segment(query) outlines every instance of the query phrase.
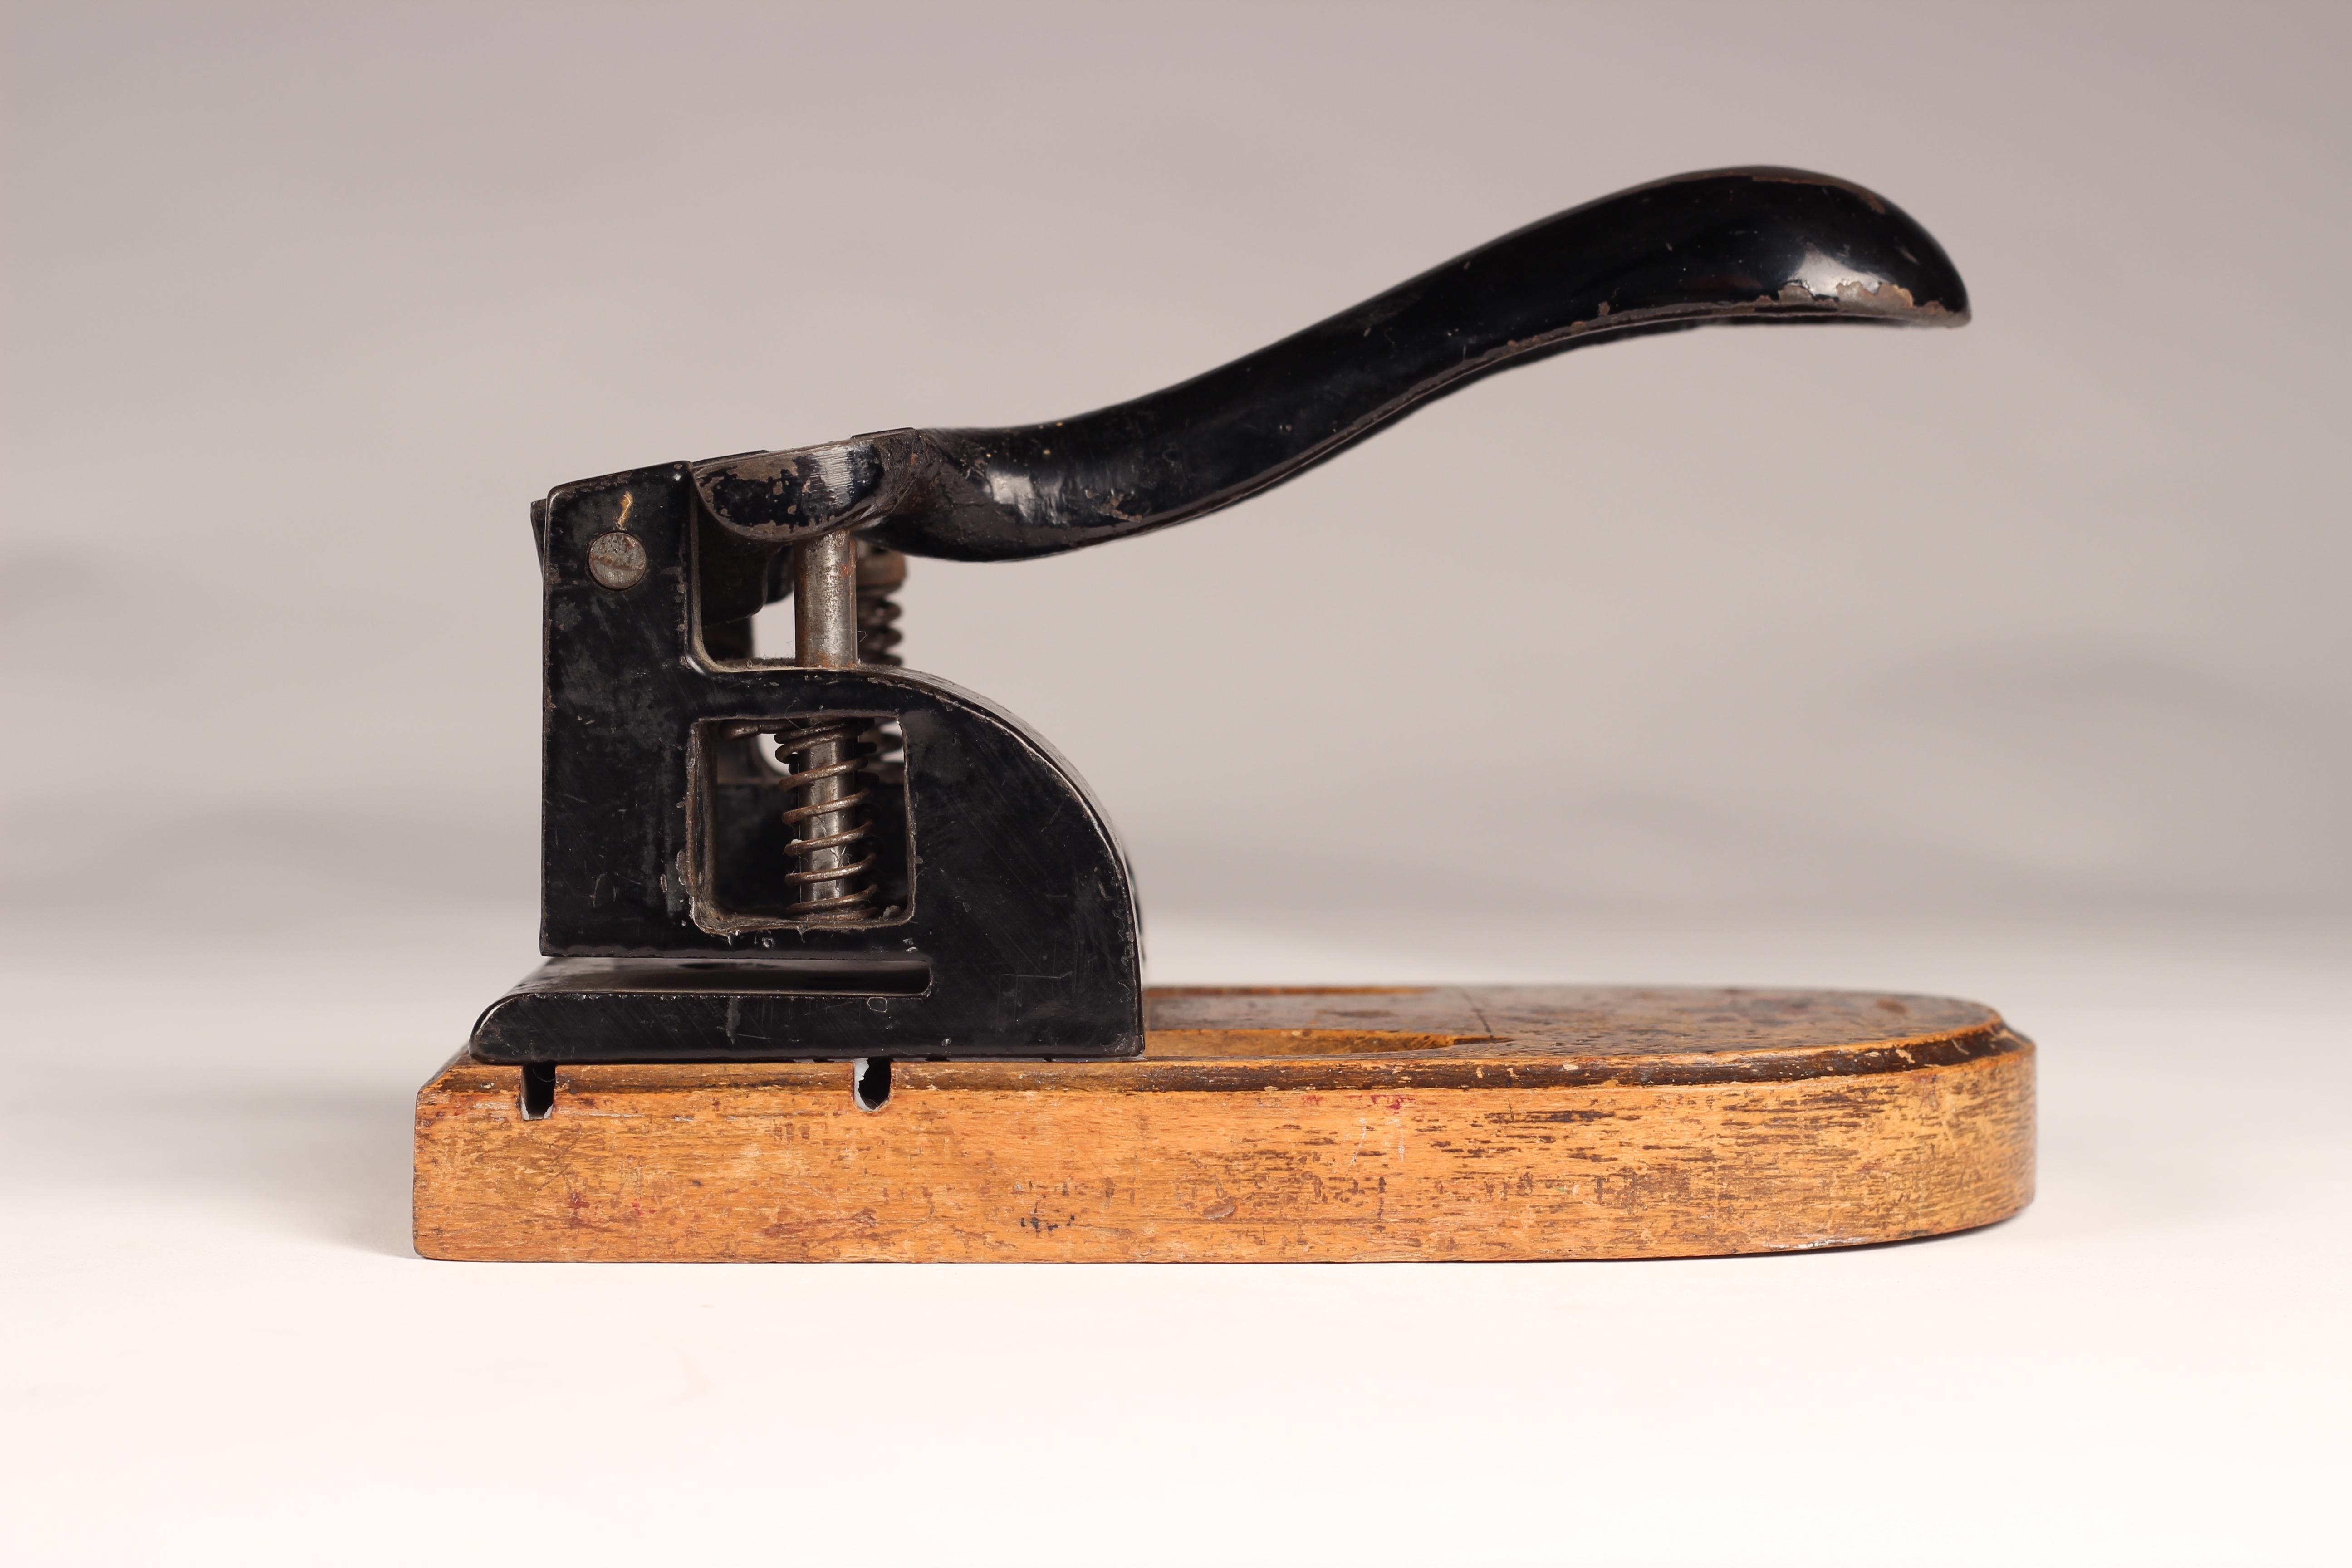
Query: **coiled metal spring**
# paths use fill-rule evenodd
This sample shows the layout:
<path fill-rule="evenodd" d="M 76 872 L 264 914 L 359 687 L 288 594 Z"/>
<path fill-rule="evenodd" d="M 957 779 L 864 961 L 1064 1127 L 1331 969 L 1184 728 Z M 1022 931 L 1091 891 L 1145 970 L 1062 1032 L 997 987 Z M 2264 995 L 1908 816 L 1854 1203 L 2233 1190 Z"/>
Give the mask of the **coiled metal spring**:
<path fill-rule="evenodd" d="M 855 616 L 859 663 L 899 667 L 904 660 L 894 651 L 904 637 L 896 626 L 902 610 L 892 596 L 905 581 L 907 558 L 903 554 L 860 542 L 856 569 Z"/>
<path fill-rule="evenodd" d="M 868 721 L 816 720 L 804 727 L 777 734 L 779 756 L 790 760 L 779 784 L 793 803 L 781 815 L 790 838 L 785 853 L 796 864 L 784 876 L 797 900 L 787 906 L 788 918 L 811 921 L 845 922 L 871 919 L 877 891 L 870 873 L 878 859 L 869 842 L 873 824 L 865 805 L 872 796 L 864 773 L 872 750 L 860 739 Z"/>

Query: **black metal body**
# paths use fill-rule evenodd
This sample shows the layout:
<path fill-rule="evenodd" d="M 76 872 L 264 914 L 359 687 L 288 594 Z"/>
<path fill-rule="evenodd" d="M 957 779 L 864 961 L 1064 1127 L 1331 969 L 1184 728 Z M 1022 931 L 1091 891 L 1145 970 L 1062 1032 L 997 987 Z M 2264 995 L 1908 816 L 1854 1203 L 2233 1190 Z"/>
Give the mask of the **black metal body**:
<path fill-rule="evenodd" d="M 1723 321 L 1958 326 L 1969 318 L 1965 285 L 1932 237 L 1881 197 L 1844 182 L 1796 171 L 1755 168 L 1682 176 L 1596 201 L 1516 232 L 1252 355 L 1161 392 L 1066 421 L 1000 430 L 894 430 L 816 447 L 646 468 L 562 487 L 533 512 L 547 593 L 542 949 L 552 960 L 486 1012 L 474 1035 L 478 1054 L 502 1061 L 1134 1055 L 1142 1043 L 1139 930 L 1126 865 L 1103 816 L 1068 766 L 1010 717 L 939 680 L 876 664 L 810 668 L 751 658 L 749 616 L 785 592 L 790 547 L 853 530 L 903 553 L 998 561 L 1050 554 L 1187 521 L 1283 481 L 1426 401 L 1481 375 L 1596 341 Z M 876 915 L 833 922 L 791 917 L 774 769 L 751 736 L 817 717 L 896 727 L 905 755 L 873 804 Z"/>
<path fill-rule="evenodd" d="M 1134 1054 L 1142 1045 L 1137 919 L 1128 870 L 1105 818 L 1073 772 L 1016 721 L 947 684 L 896 668 L 813 669 L 751 659 L 739 622 L 706 623 L 697 601 L 698 544 L 713 542 L 685 465 L 681 462 L 583 482 L 555 491 L 539 515 L 546 595 L 541 950 L 555 958 L 491 1007 L 476 1027 L 475 1050 L 489 1060 L 519 1061 Z M 773 775 L 739 731 L 819 713 L 889 717 L 905 732 L 904 808 L 891 812 L 882 839 L 897 910 L 867 924 L 795 922 L 785 917 Z M 624 530 L 643 550 L 643 577 L 617 592 L 596 582 L 585 566 L 593 542 Z"/>

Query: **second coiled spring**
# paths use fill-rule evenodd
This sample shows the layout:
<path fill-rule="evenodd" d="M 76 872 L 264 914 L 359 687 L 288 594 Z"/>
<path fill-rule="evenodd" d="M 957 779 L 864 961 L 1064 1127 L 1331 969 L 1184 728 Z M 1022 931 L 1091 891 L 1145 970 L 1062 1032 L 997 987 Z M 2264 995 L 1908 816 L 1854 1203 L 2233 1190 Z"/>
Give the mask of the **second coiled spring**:
<path fill-rule="evenodd" d="M 896 626 L 902 610 L 893 596 L 905 581 L 907 558 L 898 552 L 861 542 L 856 568 L 855 613 L 859 662 L 871 665 L 901 666 L 904 659 L 895 651 L 904 636 Z"/>
<path fill-rule="evenodd" d="M 779 758 L 787 759 L 787 770 L 778 783 L 793 803 L 781 816 L 790 837 L 786 852 L 795 865 L 784 876 L 796 899 L 786 907 L 791 919 L 816 921 L 857 921 L 870 919 L 877 892 L 871 872 L 877 860 L 870 842 L 872 821 L 866 806 L 871 796 L 865 773 L 871 749 L 860 738 L 868 721 L 822 720 L 777 735 Z"/>

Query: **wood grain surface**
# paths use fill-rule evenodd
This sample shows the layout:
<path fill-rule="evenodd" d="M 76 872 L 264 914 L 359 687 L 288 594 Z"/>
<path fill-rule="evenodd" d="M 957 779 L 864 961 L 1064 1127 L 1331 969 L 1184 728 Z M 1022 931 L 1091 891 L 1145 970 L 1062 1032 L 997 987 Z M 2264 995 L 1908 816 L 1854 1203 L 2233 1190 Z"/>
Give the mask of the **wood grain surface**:
<path fill-rule="evenodd" d="M 1128 1062 L 898 1062 L 887 1103 L 869 1112 L 853 1100 L 851 1063 L 590 1065 L 558 1068 L 551 1114 L 524 1119 L 520 1068 L 458 1057 L 420 1091 L 415 1125 L 415 1243 L 426 1258 L 488 1260 L 871 1260 L 1301 1261 L 1657 1258 L 1839 1247 L 1936 1235 L 2001 1220 L 2031 1201 L 2033 1174 L 2033 1048 L 1986 1006 L 1947 999 L 1850 993 L 1681 989 L 1497 988 L 1159 990 L 1149 996 L 1147 1053 Z"/>

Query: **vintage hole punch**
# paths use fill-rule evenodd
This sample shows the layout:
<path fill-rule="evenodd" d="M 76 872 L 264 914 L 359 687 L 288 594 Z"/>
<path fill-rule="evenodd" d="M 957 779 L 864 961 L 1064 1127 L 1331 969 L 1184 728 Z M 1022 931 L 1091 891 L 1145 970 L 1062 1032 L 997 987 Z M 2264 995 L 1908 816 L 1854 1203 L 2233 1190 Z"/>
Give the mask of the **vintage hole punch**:
<path fill-rule="evenodd" d="M 1960 326 L 1969 314 L 1962 280 L 1933 237 L 1889 202 L 1843 180 L 1751 168 L 1672 178 L 1575 208 L 1486 245 L 1272 346 L 1169 389 L 1075 418 L 1006 429 L 896 429 L 809 447 L 661 464 L 562 486 L 531 511 L 544 583 L 543 965 L 497 1002 L 418 1101 L 415 1234 L 427 1256 L 496 1258 L 1320 1258 L 1662 1256 L 1852 1244 L 1960 1229 L 2013 1214 L 2032 1189 L 2032 1048 L 1987 1008 L 1929 998 L 1844 994 L 1515 988 L 1146 993 L 1129 872 L 1102 810 L 1047 743 L 981 698 L 899 666 L 893 592 L 910 556 L 1012 562 L 1101 543 L 1192 519 L 1277 484 L 1456 385 L 1589 342 L 1719 322 Z M 797 645 L 791 661 L 754 657 L 752 616 L 789 594 Z"/>

